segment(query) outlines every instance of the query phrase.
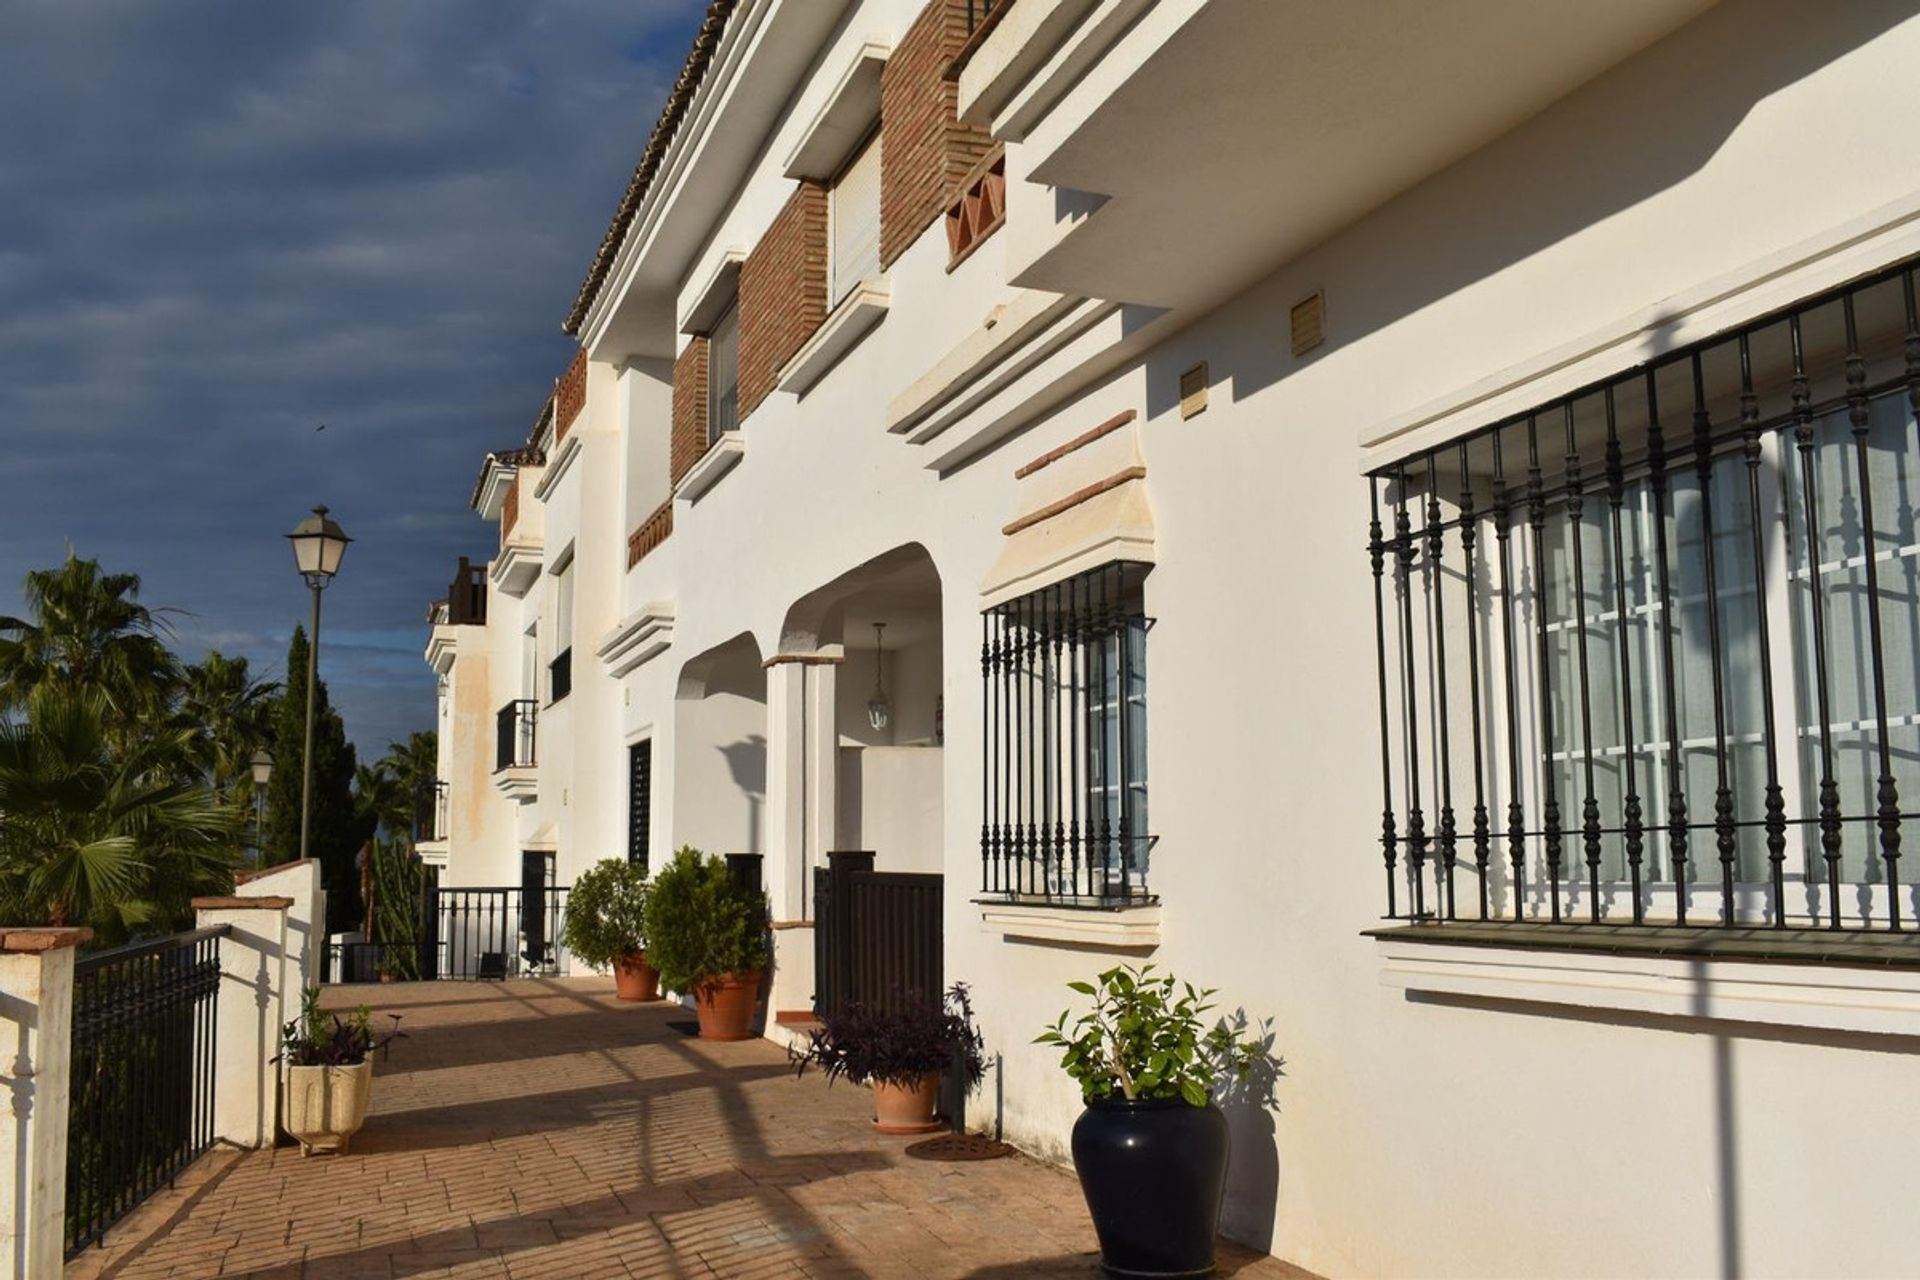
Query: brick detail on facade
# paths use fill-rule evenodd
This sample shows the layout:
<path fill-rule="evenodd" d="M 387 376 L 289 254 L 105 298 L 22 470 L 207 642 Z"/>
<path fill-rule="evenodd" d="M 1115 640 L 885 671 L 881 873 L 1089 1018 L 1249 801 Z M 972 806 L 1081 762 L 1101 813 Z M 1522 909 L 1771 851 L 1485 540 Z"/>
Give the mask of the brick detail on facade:
<path fill-rule="evenodd" d="M 708 385 L 707 387 L 708 341 L 705 337 L 693 337 L 677 359 L 673 371 L 671 435 L 670 440 L 670 482 L 676 486 L 706 450 Z"/>
<path fill-rule="evenodd" d="M 508 485 L 502 502 L 500 520 L 500 534 L 502 545 L 506 543 L 517 520 L 520 502 L 520 479 L 518 473 Z"/>
<path fill-rule="evenodd" d="M 802 181 L 742 264 L 739 279 L 739 341 L 738 414 L 741 423 L 773 391 L 781 369 L 826 318 L 827 282 L 827 191 L 823 185 Z"/>
<path fill-rule="evenodd" d="M 586 353 L 583 349 L 578 352 L 566 371 L 556 383 L 554 393 L 554 442 L 556 446 L 564 440 L 573 422 L 585 407 L 586 393 L 587 359 Z"/>
<path fill-rule="evenodd" d="M 671 535 L 673 527 L 673 500 L 671 497 L 663 503 L 629 535 L 627 546 L 627 566 L 630 570 Z"/>
<path fill-rule="evenodd" d="M 967 40 L 967 0 L 930 0 L 888 59 L 881 75 L 881 117 L 885 145 L 881 156 L 881 266 L 889 266 L 927 227 L 946 213 L 960 184 L 994 145 L 988 132 L 959 122 L 957 118 L 957 82 L 946 77 L 947 66 Z"/>

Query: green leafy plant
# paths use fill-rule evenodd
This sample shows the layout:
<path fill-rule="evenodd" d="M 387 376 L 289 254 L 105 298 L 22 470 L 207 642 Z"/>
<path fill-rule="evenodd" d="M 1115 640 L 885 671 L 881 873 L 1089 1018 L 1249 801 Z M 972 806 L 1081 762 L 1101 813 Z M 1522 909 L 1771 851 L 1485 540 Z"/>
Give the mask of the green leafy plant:
<path fill-rule="evenodd" d="M 767 960 L 767 911 L 765 895 L 736 883 L 725 861 L 684 846 L 669 864 L 654 876 L 643 916 L 649 962 L 660 971 L 662 983 L 672 991 L 691 992 L 713 985 L 725 975 L 760 970 Z"/>
<path fill-rule="evenodd" d="M 365 1062 L 372 1053 L 386 1050 L 394 1040 L 407 1037 L 398 1029 L 399 1015 L 390 1013 L 393 1025 L 385 1034 L 371 1031 L 371 1009 L 363 1004 L 343 1017 L 339 1013 L 322 1010 L 319 1005 L 319 988 L 305 988 L 302 994 L 302 1012 L 299 1018 L 284 1024 L 282 1031 L 282 1052 L 274 1058 L 291 1066 L 352 1066 Z"/>
<path fill-rule="evenodd" d="M 1206 1106 L 1218 1088 L 1241 1082 L 1254 1067 L 1268 1060 L 1268 1044 L 1258 1040 L 1240 1040 L 1224 1021 L 1205 1027 L 1213 989 L 1199 989 L 1146 966 L 1119 966 L 1099 974 L 1095 983 L 1072 981 L 1068 988 L 1093 998 L 1093 1007 L 1069 1025 L 1070 1009 L 1033 1041 L 1062 1049 L 1062 1067 L 1079 1085 L 1088 1101 L 1122 1097 L 1129 1100 L 1181 1099 L 1195 1107 Z"/>
<path fill-rule="evenodd" d="M 372 919 L 374 940 L 381 944 L 377 972 L 399 979 L 416 980 L 420 977 L 419 934 L 421 863 L 403 841 L 397 839 L 383 841 L 376 836 L 370 843 L 373 888 Z"/>
<path fill-rule="evenodd" d="M 595 968 L 607 967 L 627 955 L 647 948 L 646 913 L 651 893 L 644 868 L 621 859 L 605 859 L 579 874 L 568 896 L 564 942 L 573 955 Z"/>

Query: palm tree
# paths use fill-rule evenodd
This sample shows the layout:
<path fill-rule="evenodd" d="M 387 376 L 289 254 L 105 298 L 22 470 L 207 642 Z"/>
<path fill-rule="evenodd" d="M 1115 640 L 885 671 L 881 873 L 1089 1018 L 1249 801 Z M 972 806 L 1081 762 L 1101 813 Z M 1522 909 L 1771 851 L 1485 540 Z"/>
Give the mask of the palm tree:
<path fill-rule="evenodd" d="M 391 828 L 396 834 L 411 833 L 421 806 L 433 804 L 431 790 L 438 777 L 438 744 L 436 731 L 429 730 L 412 732 L 405 743 L 392 743 L 381 763 L 393 777 L 400 794 L 400 806 L 395 816 L 400 820 Z"/>
<path fill-rule="evenodd" d="M 182 778 L 178 766 L 189 745 L 180 730 L 158 732 L 136 745 L 115 744 L 108 728 L 108 702 L 103 692 L 42 687 L 27 697 L 24 717 L 0 722 L 0 917 L 62 924 L 88 923 L 108 942 L 147 927 L 176 927 L 187 921 L 192 896 L 229 888 L 238 822 L 234 812 L 216 802 L 201 781 Z"/>
<path fill-rule="evenodd" d="M 253 678 L 246 657 L 233 658 L 213 650 L 200 662 L 185 669 L 177 711 L 178 722 L 191 733 L 192 763 L 222 802 L 244 806 L 251 798 L 251 759 L 270 740 L 273 700 L 281 688 L 278 682 Z"/>
<path fill-rule="evenodd" d="M 110 728 L 129 731 L 141 720 L 161 710 L 170 701 L 179 679 L 179 665 L 164 642 L 168 632 L 162 611 L 151 610 L 137 601 L 141 582 L 137 574 L 103 574 L 97 561 L 79 558 L 70 551 L 60 568 L 28 572 L 24 586 L 29 618 L 0 616 L 0 711 L 21 709 L 36 690 L 52 686 L 74 692 L 93 691 L 102 697 Z"/>

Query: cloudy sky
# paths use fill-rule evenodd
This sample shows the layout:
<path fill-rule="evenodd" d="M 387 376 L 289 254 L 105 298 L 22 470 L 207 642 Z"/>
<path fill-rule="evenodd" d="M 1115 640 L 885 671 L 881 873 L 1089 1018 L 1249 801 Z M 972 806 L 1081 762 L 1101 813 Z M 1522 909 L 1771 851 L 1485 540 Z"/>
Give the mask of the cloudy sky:
<path fill-rule="evenodd" d="M 492 540 L 466 502 L 484 450 L 520 443 L 572 350 L 558 327 L 694 33 L 698 0 L 342 0 L 287 5 L 225 0 L 0 0 L 0 613 L 18 612 L 22 575 L 75 551 L 142 577 L 146 602 L 177 607 L 181 649 L 242 652 L 279 675 L 289 631 L 308 605 L 282 534 L 321 501 L 357 540 L 326 602 L 322 672 L 363 756 L 432 721 L 433 680 L 422 660 L 425 603 L 444 593 L 460 554 L 483 560 Z"/>

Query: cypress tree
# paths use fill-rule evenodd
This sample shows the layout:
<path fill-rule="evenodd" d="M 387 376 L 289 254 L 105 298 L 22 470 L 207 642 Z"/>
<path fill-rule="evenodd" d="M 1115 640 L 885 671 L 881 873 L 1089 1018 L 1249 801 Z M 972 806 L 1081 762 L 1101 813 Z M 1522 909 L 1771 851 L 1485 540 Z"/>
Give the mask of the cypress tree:
<path fill-rule="evenodd" d="M 351 789 L 356 762 L 355 750 L 347 740 L 342 719 L 330 703 L 324 679 L 315 683 L 314 769 L 309 853 L 320 863 L 322 882 L 328 895 L 328 932 L 354 928 L 361 914 L 356 856 L 361 835 Z M 296 627 L 289 647 L 285 685 L 274 709 L 272 723 L 274 768 L 268 788 L 264 859 L 271 864 L 299 857 L 307 671 L 311 648 L 303 628 Z"/>

